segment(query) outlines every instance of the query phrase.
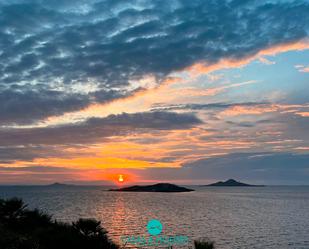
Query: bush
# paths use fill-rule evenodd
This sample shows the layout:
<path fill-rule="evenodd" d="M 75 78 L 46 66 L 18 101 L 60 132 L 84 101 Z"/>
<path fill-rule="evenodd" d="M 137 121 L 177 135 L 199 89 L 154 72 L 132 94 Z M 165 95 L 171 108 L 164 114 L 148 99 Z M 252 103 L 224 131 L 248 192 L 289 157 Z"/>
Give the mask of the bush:
<path fill-rule="evenodd" d="M 71 224 L 59 222 L 55 220 L 52 220 L 51 216 L 37 209 L 31 210 L 28 209 L 21 199 L 14 198 L 7 200 L 0 199 L 0 249 L 68 249 L 72 248 L 77 249 L 118 249 L 118 246 L 108 239 L 106 230 L 101 227 L 101 222 L 94 219 L 79 219 L 78 221 Z"/>
<path fill-rule="evenodd" d="M 214 242 L 210 241 L 207 239 L 199 239 L 201 240 L 196 240 L 194 241 L 195 249 L 214 249 Z"/>

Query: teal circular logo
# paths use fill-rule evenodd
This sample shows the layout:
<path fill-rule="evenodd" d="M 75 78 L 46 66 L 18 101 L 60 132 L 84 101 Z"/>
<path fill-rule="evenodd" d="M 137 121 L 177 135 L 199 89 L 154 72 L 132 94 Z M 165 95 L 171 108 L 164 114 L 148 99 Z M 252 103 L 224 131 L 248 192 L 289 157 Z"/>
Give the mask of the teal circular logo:
<path fill-rule="evenodd" d="M 163 228 L 162 224 L 159 220 L 155 219 L 153 219 L 149 221 L 147 225 L 147 229 L 149 234 L 152 235 L 159 235 L 161 232 Z"/>

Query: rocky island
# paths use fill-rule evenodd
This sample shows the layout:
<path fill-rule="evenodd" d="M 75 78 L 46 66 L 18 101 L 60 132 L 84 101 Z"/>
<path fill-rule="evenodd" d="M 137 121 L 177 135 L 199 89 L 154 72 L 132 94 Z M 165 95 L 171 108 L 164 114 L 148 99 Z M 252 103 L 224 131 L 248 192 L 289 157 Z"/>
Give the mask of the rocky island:
<path fill-rule="evenodd" d="M 227 187 L 262 187 L 265 185 L 253 185 L 240 182 L 237 181 L 233 179 L 229 179 L 229 180 L 223 182 L 221 181 L 211 184 L 207 185 L 203 185 L 205 186 L 210 186 Z"/>
<path fill-rule="evenodd" d="M 189 192 L 194 191 L 194 190 L 168 183 L 157 183 L 159 184 L 149 185 L 144 185 L 146 186 L 138 185 L 121 188 L 115 189 L 110 189 L 110 191 L 132 192 Z"/>

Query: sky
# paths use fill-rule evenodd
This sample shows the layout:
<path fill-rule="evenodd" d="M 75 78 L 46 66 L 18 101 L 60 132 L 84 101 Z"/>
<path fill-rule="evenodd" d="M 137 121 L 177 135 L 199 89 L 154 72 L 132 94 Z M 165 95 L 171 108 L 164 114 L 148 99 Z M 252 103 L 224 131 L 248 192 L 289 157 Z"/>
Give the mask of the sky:
<path fill-rule="evenodd" d="M 168 0 L 65 0 L 2 0 L 0 4 L 0 184 L 46 184 L 57 182 L 88 184 L 106 184 L 115 181 L 120 173 L 126 183 L 172 182 L 182 184 L 203 184 L 231 178 L 257 184 L 309 184 L 309 0 L 273 0 L 265 1 L 243 0 Z"/>

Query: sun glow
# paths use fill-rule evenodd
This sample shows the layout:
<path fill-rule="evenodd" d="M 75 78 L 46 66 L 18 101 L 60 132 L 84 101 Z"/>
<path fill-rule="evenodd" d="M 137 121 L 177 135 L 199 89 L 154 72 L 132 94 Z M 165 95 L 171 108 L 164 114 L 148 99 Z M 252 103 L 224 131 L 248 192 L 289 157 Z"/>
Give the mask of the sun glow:
<path fill-rule="evenodd" d="M 121 173 L 118 177 L 118 181 L 119 183 L 123 183 L 124 182 L 124 178 L 122 174 Z"/>

